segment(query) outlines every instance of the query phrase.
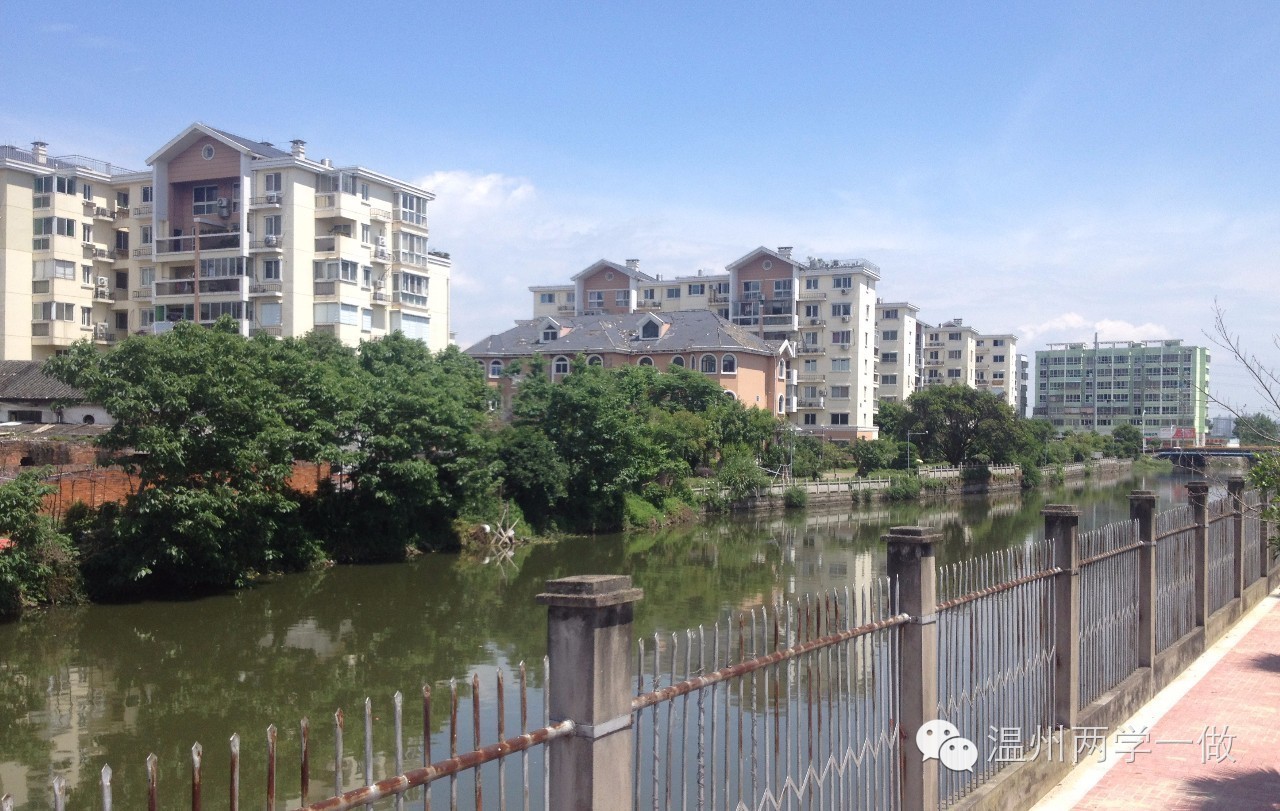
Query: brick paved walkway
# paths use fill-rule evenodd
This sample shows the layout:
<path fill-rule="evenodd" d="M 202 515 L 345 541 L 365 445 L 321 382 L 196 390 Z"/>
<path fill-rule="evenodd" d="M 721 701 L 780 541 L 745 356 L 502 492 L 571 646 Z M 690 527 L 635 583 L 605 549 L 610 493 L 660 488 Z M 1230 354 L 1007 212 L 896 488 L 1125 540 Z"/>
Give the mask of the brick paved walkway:
<path fill-rule="evenodd" d="M 1148 739 L 1141 730 L 1123 740 L 1123 751 L 1138 748 L 1132 758 L 1120 757 L 1074 808 L 1083 809 L 1137 809 L 1241 811 L 1280 809 L 1280 600 L 1273 594 L 1263 602 L 1265 614 L 1187 693 L 1150 727 Z"/>

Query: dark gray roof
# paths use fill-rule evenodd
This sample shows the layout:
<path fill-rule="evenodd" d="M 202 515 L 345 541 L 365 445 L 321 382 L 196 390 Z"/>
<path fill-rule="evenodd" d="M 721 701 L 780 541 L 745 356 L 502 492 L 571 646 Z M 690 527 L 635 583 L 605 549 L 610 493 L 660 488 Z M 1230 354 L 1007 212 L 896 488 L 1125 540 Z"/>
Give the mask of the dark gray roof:
<path fill-rule="evenodd" d="M 10 401 L 84 400 L 84 392 L 45 375 L 42 370 L 42 363 L 33 361 L 0 361 L 0 399 Z"/>
<path fill-rule="evenodd" d="M 707 350 L 744 352 L 776 356 L 782 344 L 766 341 L 707 310 L 689 310 L 660 313 L 638 312 L 630 314 L 541 318 L 519 322 L 514 328 L 487 337 L 466 350 L 467 354 L 478 357 L 495 356 L 524 356 L 538 354 L 562 354 L 571 355 L 604 352 L 628 353 L 637 355 Z M 640 339 L 639 335 L 642 323 L 655 318 L 671 326 L 658 339 Z M 571 330 L 551 343 L 541 341 L 542 327 L 550 321 Z"/>
<path fill-rule="evenodd" d="M 262 157 L 282 157 L 289 156 L 291 152 L 279 149 L 266 142 L 256 142 L 216 128 L 209 128 L 226 138 L 233 141 L 248 150 Z"/>

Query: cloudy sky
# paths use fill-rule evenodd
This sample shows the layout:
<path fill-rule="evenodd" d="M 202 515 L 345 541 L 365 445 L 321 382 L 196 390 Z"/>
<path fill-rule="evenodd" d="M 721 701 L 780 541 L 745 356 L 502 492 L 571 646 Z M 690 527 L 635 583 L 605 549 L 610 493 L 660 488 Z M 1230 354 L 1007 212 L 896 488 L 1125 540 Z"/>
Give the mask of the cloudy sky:
<path fill-rule="evenodd" d="M 411 179 L 436 190 L 431 241 L 454 257 L 453 329 L 464 346 L 528 314 L 530 284 L 562 281 L 599 258 L 639 258 L 647 272 L 669 274 L 719 268 L 758 245 L 793 245 L 798 256 L 871 259 L 882 268 L 881 297 L 915 302 L 929 321 L 958 317 L 986 332 L 1017 332 L 1027 353 L 1050 342 L 1178 337 L 1204 344 L 1217 300 L 1232 328 L 1269 361 L 1279 355 L 1280 255 L 1280 5 L 1273 3 L 647 3 L 187 4 L 123 2 L 88 14 L 79 4 L 0 1 L 0 69 L 7 78 L 0 118 L 0 143 L 50 142 L 53 154 L 81 153 L 138 168 L 157 147 L 193 120 L 278 144 L 304 137 L 310 154 Z M 1220 351 L 1214 354 L 1214 392 L 1238 406 L 1257 409 L 1263 402 Z"/>

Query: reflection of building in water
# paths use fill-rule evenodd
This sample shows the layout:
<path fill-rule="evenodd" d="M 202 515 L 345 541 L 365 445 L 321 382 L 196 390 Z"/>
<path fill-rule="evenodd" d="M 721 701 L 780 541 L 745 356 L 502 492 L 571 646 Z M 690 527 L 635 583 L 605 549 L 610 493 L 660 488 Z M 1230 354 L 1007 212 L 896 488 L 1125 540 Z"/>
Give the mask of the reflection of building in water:
<path fill-rule="evenodd" d="M 52 792 L 49 783 L 54 773 L 63 776 L 69 788 L 74 788 L 83 780 L 92 785 L 97 779 L 94 757 L 102 752 L 96 744 L 97 738 L 135 729 L 143 697 L 142 690 L 136 687 L 124 692 L 109 685 L 115 678 L 98 667 L 71 667 L 62 669 L 47 681 L 45 707 L 28 714 L 26 719 L 35 737 L 48 742 L 48 761 L 39 772 L 28 771 L 27 765 L 13 761 L 0 762 L 0 787 L 14 797 L 15 805 L 20 807 L 29 802 L 41 802 Z M 105 697 L 108 693 L 123 694 L 123 701 L 119 706 L 109 707 Z"/>

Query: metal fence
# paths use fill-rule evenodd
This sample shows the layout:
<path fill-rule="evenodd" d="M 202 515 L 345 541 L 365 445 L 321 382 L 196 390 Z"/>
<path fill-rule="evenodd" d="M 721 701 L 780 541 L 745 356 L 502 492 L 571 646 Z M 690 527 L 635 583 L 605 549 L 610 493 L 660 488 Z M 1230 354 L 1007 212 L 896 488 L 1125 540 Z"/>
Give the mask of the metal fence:
<path fill-rule="evenodd" d="M 1258 490 L 1247 490 L 1242 497 L 1242 566 L 1246 582 L 1251 581 L 1261 570 L 1261 564 L 1263 523 L 1261 518 L 1262 496 Z"/>
<path fill-rule="evenodd" d="M 1189 504 L 1155 514 L 1156 558 L 1156 651 L 1164 650 L 1195 628 L 1195 568 L 1196 528 L 1195 517 Z"/>
<path fill-rule="evenodd" d="M 1112 524 L 1081 534 L 1079 539 L 1080 593 L 1079 616 L 1080 642 L 1079 675 L 1080 704 L 1085 707 L 1132 674 L 1138 668 L 1139 600 L 1139 553 L 1141 549 L 1138 521 L 1131 520 Z"/>
<path fill-rule="evenodd" d="M 1224 606 L 1236 596 L 1235 575 L 1234 505 L 1230 497 L 1215 500 L 1208 503 L 1208 518 L 1207 537 L 1208 551 L 1207 578 L 1207 599 L 1206 612 L 1211 613 Z"/>
<path fill-rule="evenodd" d="M 638 694 L 634 700 L 634 808 L 652 810 L 730 808 L 745 811 L 767 808 L 896 809 L 899 783 L 898 674 L 898 627 L 909 619 L 896 613 L 889 581 L 880 578 L 868 586 L 755 609 L 706 627 L 641 642 L 637 656 Z"/>
<path fill-rule="evenodd" d="M 1019 741 L 1031 741 L 1052 729 L 1056 610 L 1051 578 L 1061 570 L 1055 567 L 1052 541 L 1039 541 L 1014 549 L 1003 550 L 941 568 L 938 573 L 938 693 L 937 716 L 974 736 L 979 756 L 973 771 L 942 769 L 939 781 L 939 801 L 945 808 L 1008 764 L 991 756 L 996 741 L 987 736 L 991 730 L 1016 730 Z"/>

